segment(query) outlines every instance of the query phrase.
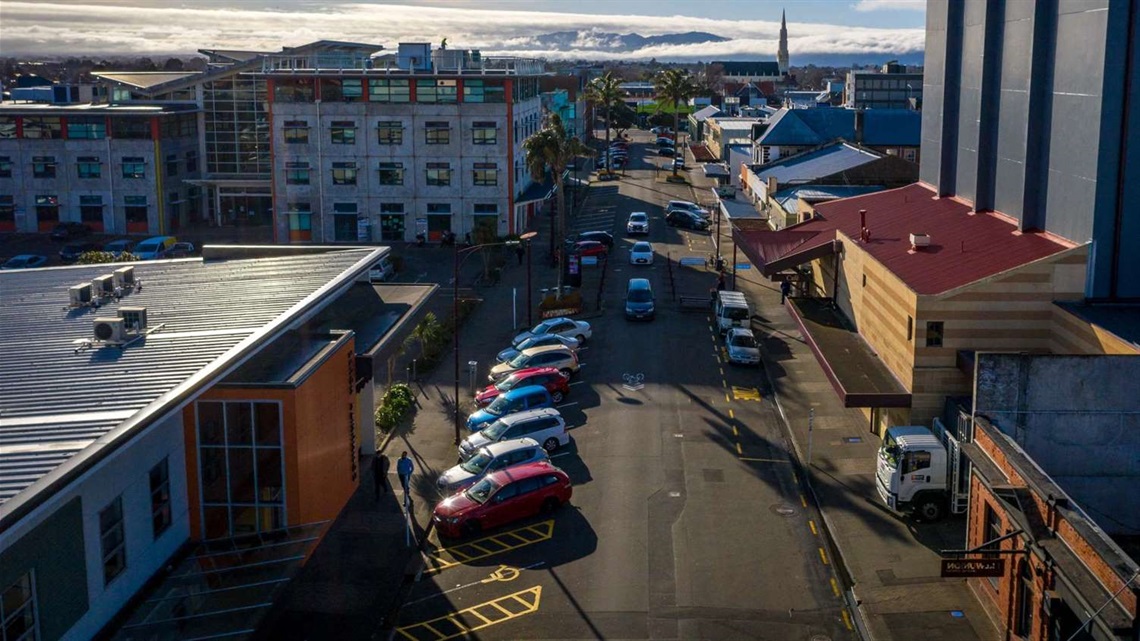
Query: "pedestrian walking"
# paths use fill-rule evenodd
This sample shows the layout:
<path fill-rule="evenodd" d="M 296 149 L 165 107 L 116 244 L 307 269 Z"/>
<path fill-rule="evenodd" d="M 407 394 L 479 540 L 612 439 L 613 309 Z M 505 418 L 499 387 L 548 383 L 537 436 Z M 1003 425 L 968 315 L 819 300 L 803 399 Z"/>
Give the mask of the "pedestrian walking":
<path fill-rule="evenodd" d="M 408 451 L 403 451 L 397 463 L 397 473 L 401 483 L 406 498 L 410 492 L 410 478 L 414 470 L 414 466 L 412 461 L 408 456 Z"/>
<path fill-rule="evenodd" d="M 781 282 L 780 290 L 781 292 L 781 305 L 784 305 L 787 297 L 791 294 L 791 282 L 786 280 Z"/>
<path fill-rule="evenodd" d="M 723 271 L 719 273 L 716 287 L 717 291 L 724 291 L 726 288 L 726 277 Z"/>
<path fill-rule="evenodd" d="M 389 467 L 389 458 L 378 449 L 372 462 L 372 470 L 374 477 L 375 500 L 378 501 L 381 494 L 387 494 L 387 478 Z"/>
<path fill-rule="evenodd" d="M 526 250 L 521 244 L 516 247 L 516 253 L 519 265 L 522 266 Z"/>

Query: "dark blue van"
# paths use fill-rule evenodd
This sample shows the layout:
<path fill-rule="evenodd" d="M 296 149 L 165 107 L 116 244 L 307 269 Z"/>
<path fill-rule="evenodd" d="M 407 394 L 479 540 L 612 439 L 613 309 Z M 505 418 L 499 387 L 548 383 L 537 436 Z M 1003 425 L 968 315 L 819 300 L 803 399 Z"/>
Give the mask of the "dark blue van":
<path fill-rule="evenodd" d="M 644 278 L 633 278 L 628 282 L 625 306 L 625 317 L 630 320 L 652 320 L 655 315 L 655 298 L 649 280 Z"/>

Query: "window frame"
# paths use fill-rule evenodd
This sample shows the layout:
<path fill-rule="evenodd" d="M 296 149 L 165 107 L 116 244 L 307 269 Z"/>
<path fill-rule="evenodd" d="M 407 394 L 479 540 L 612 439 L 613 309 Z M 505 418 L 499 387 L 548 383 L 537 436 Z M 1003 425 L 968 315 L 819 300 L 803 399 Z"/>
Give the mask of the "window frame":
<path fill-rule="evenodd" d="M 146 179 L 146 161 L 145 157 L 137 157 L 133 156 L 127 157 L 125 156 L 121 158 L 121 177 L 124 179 Z"/>
<path fill-rule="evenodd" d="M 497 124 L 493 121 L 475 121 L 472 127 L 472 143 L 475 145 L 498 145 L 498 129 Z M 489 137 L 487 132 L 490 132 Z"/>
<path fill-rule="evenodd" d="M 169 529 L 173 522 L 172 513 L 172 496 L 170 490 L 169 457 L 164 457 L 161 461 L 151 468 L 147 475 L 150 484 L 151 518 L 153 539 L 156 540 Z"/>
<path fill-rule="evenodd" d="M 292 121 L 285 121 L 282 128 L 283 134 L 283 139 L 286 144 L 309 144 L 310 127 L 307 121 L 301 120 L 296 120 Z"/>
<path fill-rule="evenodd" d="M 945 325 L 944 321 L 926 321 L 925 342 L 925 347 L 943 348 L 945 341 Z"/>
<path fill-rule="evenodd" d="M 450 144 L 450 123 L 443 121 L 429 121 L 425 123 L 425 145 L 445 145 Z"/>
<path fill-rule="evenodd" d="M 388 146 L 395 145 L 402 145 L 404 136 L 404 125 L 402 121 L 379 121 L 376 128 L 377 132 L 377 144 Z"/>
<path fill-rule="evenodd" d="M 286 185 L 309 185 L 311 181 L 311 168 L 310 163 L 302 161 L 295 162 L 285 162 L 285 175 Z"/>
<path fill-rule="evenodd" d="M 425 172 L 425 185 L 431 187 L 447 187 L 451 185 L 452 175 L 452 170 L 449 162 L 427 162 Z"/>
<path fill-rule="evenodd" d="M 350 145 L 356 143 L 356 125 L 355 121 L 334 121 L 330 123 L 330 138 L 331 144 L 339 144 Z"/>
<path fill-rule="evenodd" d="M 0 591 L 0 637 L 6 641 L 34 641 L 41 638 L 39 630 L 39 611 L 36 584 L 35 570 L 31 569 L 18 576 L 15 581 L 5 586 Z M 10 612 L 5 609 L 3 597 L 21 583 L 26 583 L 27 598 L 21 602 Z M 18 617 L 29 619 L 31 625 L 18 635 L 8 636 L 7 631 L 8 627 L 16 621 Z"/>
<path fill-rule="evenodd" d="M 487 163 L 475 162 L 472 170 L 473 184 L 476 186 L 498 186 L 498 179 L 499 169 L 497 163 Z"/>
<path fill-rule="evenodd" d="M 403 186 L 405 183 L 405 169 L 402 162 L 380 162 L 377 168 L 379 185 L 386 186 Z M 390 181 L 386 180 L 386 172 L 390 172 L 399 180 Z"/>
<path fill-rule="evenodd" d="M 100 179 L 102 176 L 102 164 L 101 159 L 97 156 L 78 156 L 76 160 L 77 178 L 82 180 L 91 179 Z"/>
<path fill-rule="evenodd" d="M 353 186 L 357 184 L 358 172 L 357 163 L 352 161 L 346 161 L 342 162 L 332 162 L 331 174 L 332 184 L 339 186 Z"/>
<path fill-rule="evenodd" d="M 58 171 L 58 164 L 55 156 L 34 156 L 32 159 L 32 177 L 36 179 L 53 179 L 57 177 Z"/>
<path fill-rule="evenodd" d="M 98 512 L 101 558 L 103 570 L 104 586 L 110 585 L 117 578 L 125 573 L 128 561 L 127 556 L 125 528 L 125 515 L 123 509 L 122 495 L 120 493 Z M 117 557 L 119 558 L 117 568 L 109 568 L 109 561 Z M 112 520 L 106 521 L 104 515 L 109 513 L 112 508 L 117 515 L 111 513 Z M 110 537 L 112 544 L 108 550 L 108 541 Z M 109 569 L 114 570 L 109 575 Z"/>

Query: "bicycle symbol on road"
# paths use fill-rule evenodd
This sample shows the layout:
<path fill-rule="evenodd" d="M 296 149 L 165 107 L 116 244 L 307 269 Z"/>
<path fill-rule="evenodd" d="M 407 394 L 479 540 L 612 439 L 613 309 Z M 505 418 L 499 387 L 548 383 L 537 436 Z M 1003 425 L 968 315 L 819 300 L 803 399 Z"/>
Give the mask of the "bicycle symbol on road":
<path fill-rule="evenodd" d="M 622 376 L 624 383 L 622 387 L 630 391 L 638 391 L 644 388 L 644 373 L 638 373 L 634 374 L 630 373 L 626 373 Z"/>

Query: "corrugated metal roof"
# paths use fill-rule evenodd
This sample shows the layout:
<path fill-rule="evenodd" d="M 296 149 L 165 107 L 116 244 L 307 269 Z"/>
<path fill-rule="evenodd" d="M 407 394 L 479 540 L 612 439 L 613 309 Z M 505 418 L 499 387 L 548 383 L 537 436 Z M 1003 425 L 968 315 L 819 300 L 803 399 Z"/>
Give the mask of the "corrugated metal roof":
<path fill-rule="evenodd" d="M 772 118 L 768 127 L 758 144 L 772 146 L 812 146 L 838 139 L 856 141 L 855 110 L 837 108 L 833 109 L 783 109 Z M 861 144 L 871 146 L 919 146 L 921 137 L 921 114 L 916 111 L 901 109 L 879 109 L 862 111 L 863 129 Z"/>
<path fill-rule="evenodd" d="M 99 308 L 68 309 L 68 288 L 113 271 L 119 264 L 0 272 L 0 360 L 4 365 L 0 370 L 0 505 L 101 437 L 226 354 L 350 268 L 366 269 L 374 252 L 358 249 L 296 256 L 206 262 L 196 259 L 134 263 L 135 276 L 143 288 Z M 102 346 L 76 350 L 76 341 L 93 337 L 93 318 L 116 316 L 119 306 L 146 307 L 149 328 L 159 328 L 126 347 Z"/>
<path fill-rule="evenodd" d="M 873 152 L 846 144 L 834 144 L 823 148 L 776 161 L 763 166 L 757 173 L 758 178 L 766 182 L 770 177 L 774 177 L 779 185 L 812 180 L 834 174 L 878 160 L 883 156 Z"/>
<path fill-rule="evenodd" d="M 810 203 L 818 203 L 824 201 L 850 197 L 882 191 L 885 187 L 876 185 L 806 185 L 778 190 L 774 197 L 786 211 L 795 211 L 796 202 L 801 198 Z"/>

